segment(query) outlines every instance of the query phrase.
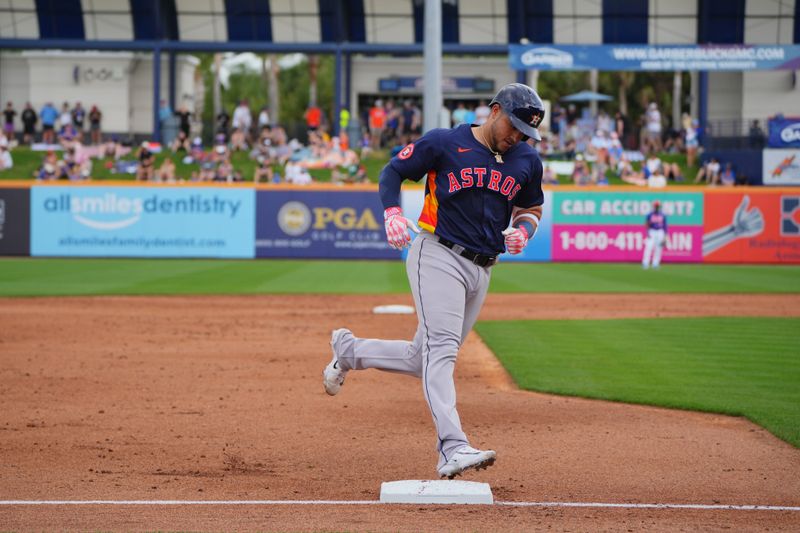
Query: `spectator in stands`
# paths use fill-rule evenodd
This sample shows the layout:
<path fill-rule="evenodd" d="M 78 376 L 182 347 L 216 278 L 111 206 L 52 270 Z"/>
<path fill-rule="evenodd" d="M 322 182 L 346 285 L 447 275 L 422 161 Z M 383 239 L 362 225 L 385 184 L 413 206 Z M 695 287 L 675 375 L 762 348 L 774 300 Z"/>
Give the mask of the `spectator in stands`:
<path fill-rule="evenodd" d="M 184 133 L 185 137 L 189 138 L 190 134 L 191 124 L 191 114 L 184 103 L 175 113 L 179 120 L 179 131 Z"/>
<path fill-rule="evenodd" d="M 468 112 L 465 106 L 464 102 L 458 102 L 456 109 L 453 110 L 451 117 L 452 127 L 456 127 L 462 124 L 466 123 L 467 115 Z"/>
<path fill-rule="evenodd" d="M 150 151 L 148 141 L 143 141 L 137 153 L 137 158 L 138 164 L 136 174 L 136 180 L 145 181 L 153 180 L 154 174 L 154 168 L 155 158 L 154 154 Z"/>
<path fill-rule="evenodd" d="M 542 185 L 558 185 L 559 181 L 557 176 L 555 172 L 549 164 L 545 163 L 543 165 Z"/>
<path fill-rule="evenodd" d="M 713 184 L 718 184 L 724 186 L 734 186 L 736 183 L 736 175 L 731 162 L 726 163 L 724 168 L 717 176 L 717 181 Z"/>
<path fill-rule="evenodd" d="M 386 112 L 383 106 L 383 101 L 378 98 L 370 109 L 368 123 L 370 135 L 370 147 L 375 150 L 380 149 L 382 145 L 382 141 L 384 130 L 386 126 Z"/>
<path fill-rule="evenodd" d="M 252 125 L 252 116 L 247 99 L 242 99 L 234 111 L 232 123 L 234 131 L 231 136 L 232 144 L 232 149 L 236 149 L 247 150 L 247 147 L 250 142 L 250 132 Z"/>
<path fill-rule="evenodd" d="M 285 171 L 287 184 L 288 183 L 299 185 L 306 185 L 312 183 L 313 179 L 306 169 L 298 163 L 290 160 L 286 163 Z"/>
<path fill-rule="evenodd" d="M 571 178 L 572 182 L 576 185 L 590 185 L 592 181 L 592 178 L 590 170 L 587 165 L 582 154 L 577 154 L 575 157 L 575 162 Z"/>
<path fill-rule="evenodd" d="M 23 142 L 26 144 L 32 144 L 35 137 L 35 128 L 38 121 L 38 115 L 32 107 L 30 102 L 26 102 L 25 107 L 21 115 L 21 117 L 23 124 Z"/>
<path fill-rule="evenodd" d="M 587 151 L 587 155 L 591 156 L 590 159 L 592 158 L 598 162 L 605 163 L 608 161 L 608 149 L 610 144 L 608 139 L 606 137 L 606 133 L 604 130 L 598 129 L 595 133 L 590 142 Z"/>
<path fill-rule="evenodd" d="M 62 106 L 61 111 L 58 118 L 59 134 L 63 135 L 65 130 L 68 126 L 72 126 L 72 116 L 70 108 L 69 103 L 65 101 Z"/>
<path fill-rule="evenodd" d="M 654 153 L 651 153 L 645 162 L 643 169 L 644 177 L 647 178 L 652 174 L 662 167 L 662 162 L 658 156 Z"/>
<path fill-rule="evenodd" d="M 695 163 L 699 146 L 698 123 L 697 119 L 689 119 L 688 115 L 685 117 L 690 120 L 684 122 L 684 142 L 687 158 L 687 167 L 693 167 Z"/>
<path fill-rule="evenodd" d="M 612 119 L 608 115 L 605 110 L 600 110 L 597 117 L 597 129 L 603 132 L 604 136 L 608 138 L 608 134 L 615 129 Z"/>
<path fill-rule="evenodd" d="M 663 166 L 658 164 L 646 178 L 647 182 L 647 186 L 653 188 L 662 188 L 667 186 L 667 179 L 664 173 Z"/>
<path fill-rule="evenodd" d="M 163 99 L 160 100 L 159 115 L 159 120 L 162 125 L 167 119 L 173 116 L 173 111 L 167 101 Z"/>
<path fill-rule="evenodd" d="M 648 184 L 642 172 L 635 171 L 630 161 L 623 155 L 617 165 L 617 174 L 622 181 L 626 183 L 638 186 L 644 186 Z"/>
<path fill-rule="evenodd" d="M 196 179 L 200 181 L 212 181 L 216 178 L 217 172 L 217 164 L 213 161 L 209 160 L 205 160 L 200 162 L 200 168 L 199 173 L 195 174 L 193 172 L 193 179 Z"/>
<path fill-rule="evenodd" d="M 413 141 L 421 134 L 421 110 L 416 106 L 412 100 L 405 100 L 401 115 L 402 121 L 402 131 L 403 135 L 409 138 Z"/>
<path fill-rule="evenodd" d="M 82 106 L 81 102 L 77 101 L 75 105 L 71 112 L 71 116 L 72 124 L 75 130 L 76 139 L 82 143 L 83 141 L 85 118 L 86 120 L 86 111 Z"/>
<path fill-rule="evenodd" d="M 74 142 L 78 140 L 78 136 L 77 132 L 72 124 L 68 123 L 60 129 L 59 135 L 58 139 L 60 144 L 66 149 Z"/>
<path fill-rule="evenodd" d="M 305 112 L 304 116 L 308 132 L 315 132 L 319 131 L 322 125 L 322 110 L 318 106 L 310 103 Z"/>
<path fill-rule="evenodd" d="M 626 145 L 626 140 L 629 145 L 629 140 L 625 137 L 630 134 L 629 129 L 628 120 L 627 116 L 622 113 L 618 111 L 615 115 L 614 124 L 615 131 L 621 144 L 625 149 Z"/>
<path fill-rule="evenodd" d="M 757 149 L 763 149 L 765 142 L 765 134 L 761 127 L 759 120 L 753 120 L 750 126 L 749 131 L 749 142 L 750 148 Z"/>
<path fill-rule="evenodd" d="M 54 150 L 48 150 L 43 158 L 42 163 L 39 168 L 33 175 L 39 180 L 54 180 L 59 179 L 61 162 L 59 160 Z"/>
<path fill-rule="evenodd" d="M 227 113 L 223 107 L 219 113 L 216 117 L 215 132 L 218 135 L 223 135 L 227 143 L 229 133 L 230 117 Z"/>
<path fill-rule="evenodd" d="M 367 175 L 366 167 L 358 162 L 355 162 L 351 164 L 334 168 L 332 172 L 331 179 L 332 183 L 345 183 L 349 184 L 358 183 L 369 183 L 369 179 Z"/>
<path fill-rule="evenodd" d="M 622 157 L 624 151 L 617 132 L 613 130 L 610 134 L 610 138 L 608 142 L 608 147 L 607 151 L 608 155 L 608 163 L 610 167 L 616 167 L 617 163 Z"/>
<path fill-rule="evenodd" d="M 662 133 L 662 121 L 661 114 L 656 103 L 652 101 L 649 105 L 645 115 L 646 121 L 646 150 L 642 150 L 646 153 L 662 151 L 662 141 L 661 137 Z"/>
<path fill-rule="evenodd" d="M 602 185 L 606 186 L 610 184 L 609 183 L 606 173 L 608 166 L 605 162 L 599 160 L 593 165 L 592 171 L 591 182 L 596 185 Z"/>
<path fill-rule="evenodd" d="M 114 160 L 118 160 L 122 157 L 130 153 L 131 149 L 119 142 L 119 140 L 116 134 L 111 136 L 110 140 L 103 145 L 101 151 L 101 157 L 108 158 L 113 158 Z"/>
<path fill-rule="evenodd" d="M 93 105 L 88 116 L 90 127 L 90 138 L 92 145 L 98 145 L 101 143 L 102 135 L 101 125 L 102 119 L 102 113 L 96 105 Z"/>
<path fill-rule="evenodd" d="M 40 116 L 42 123 L 42 128 L 43 142 L 46 144 L 53 144 L 55 140 L 55 128 L 58 117 L 58 112 L 51 102 L 47 102 L 40 111 Z"/>
<path fill-rule="evenodd" d="M 163 161 L 156 173 L 156 177 L 157 181 L 166 182 L 176 182 L 176 167 L 171 157 L 167 156 Z"/>
<path fill-rule="evenodd" d="M 215 175 L 213 179 L 214 181 L 231 183 L 232 182 L 237 182 L 241 181 L 241 175 L 234 168 L 229 157 L 223 157 L 217 167 Z"/>
<path fill-rule="evenodd" d="M 485 100 L 480 100 L 478 105 L 475 110 L 475 124 L 482 125 L 489 117 L 491 110 L 488 106 Z M 554 126 L 557 116 L 556 111 L 560 112 L 561 108 L 556 103 L 551 121 L 551 131 L 556 134 L 558 134 L 558 127 Z"/>
<path fill-rule="evenodd" d="M 271 124 L 267 106 L 263 105 L 258 115 L 257 122 L 258 131 L 262 131 L 265 128 L 270 128 Z"/>
<path fill-rule="evenodd" d="M 678 183 L 684 181 L 684 177 L 681 171 L 680 167 L 677 163 L 673 163 L 665 162 L 663 165 L 664 173 L 668 181 L 672 181 Z"/>
<path fill-rule="evenodd" d="M 9 147 L 9 143 L 6 137 L 0 135 L 0 171 L 11 169 L 13 166 L 13 160 L 10 152 L 8 148 Z"/>
<path fill-rule="evenodd" d="M 253 180 L 255 183 L 259 183 L 263 180 L 271 183 L 274 180 L 275 174 L 272 166 L 274 159 L 268 155 L 260 155 L 256 157 L 257 165 L 254 170 Z"/>
<path fill-rule="evenodd" d="M 476 114 L 474 108 L 470 105 L 469 104 L 466 108 L 467 111 L 464 118 L 466 124 L 474 124 L 476 119 Z"/>
<path fill-rule="evenodd" d="M 713 184 L 717 182 L 720 170 L 720 164 L 717 158 L 713 157 L 703 165 L 702 165 L 697 174 L 694 183 L 699 183 L 703 182 L 709 184 Z"/>
<path fill-rule="evenodd" d="M 401 111 L 395 105 L 394 100 L 389 100 L 386 104 L 386 127 L 384 132 L 383 145 L 391 145 L 398 142 L 398 133 L 400 132 L 401 118 Z"/>
<path fill-rule="evenodd" d="M 6 107 L 3 112 L 4 117 L 3 132 L 8 141 L 13 141 L 15 137 L 15 130 L 14 121 L 17 111 L 15 110 L 12 102 L 8 100 Z"/>
<path fill-rule="evenodd" d="M 64 160 L 63 172 L 70 181 L 76 181 L 89 179 L 91 175 L 91 159 L 83 148 L 81 143 L 76 140 L 67 147 L 64 154 Z"/>

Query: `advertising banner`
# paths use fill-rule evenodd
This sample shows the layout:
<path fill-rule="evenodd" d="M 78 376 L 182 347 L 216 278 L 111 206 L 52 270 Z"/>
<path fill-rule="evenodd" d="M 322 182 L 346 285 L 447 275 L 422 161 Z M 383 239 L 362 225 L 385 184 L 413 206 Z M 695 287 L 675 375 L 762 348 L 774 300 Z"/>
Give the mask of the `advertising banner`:
<path fill-rule="evenodd" d="M 668 221 L 668 230 L 663 257 L 664 262 L 700 262 L 702 258 L 703 212 L 703 193 L 556 191 L 554 195 L 552 239 L 552 260 L 561 261 L 635 262 L 641 260 L 646 236 L 645 219 L 652 209 L 653 201 L 659 200 Z"/>
<path fill-rule="evenodd" d="M 800 68 L 800 45 L 627 45 L 623 44 L 607 45 L 509 45 L 509 63 L 512 70 L 592 70 L 668 71 L 683 70 L 726 71 L 772 70 L 781 69 L 794 70 Z"/>
<path fill-rule="evenodd" d="M 800 148 L 800 117 L 781 117 L 779 118 L 771 118 L 768 123 L 768 129 L 769 133 L 767 145 L 772 148 Z"/>
<path fill-rule="evenodd" d="M 31 254 L 35 256 L 150 257 L 187 257 L 252 258 L 254 251 L 255 215 L 255 191 L 246 189 L 228 189 L 212 187 L 172 187 L 34 186 L 31 190 Z"/>
<path fill-rule="evenodd" d="M 796 149 L 763 149 L 762 170 L 763 185 L 800 185 L 800 148 Z"/>
<path fill-rule="evenodd" d="M 383 210 L 378 193 L 369 191 L 257 191 L 256 235 L 255 252 L 257 257 L 303 258 L 334 258 L 397 259 L 401 253 L 393 249 L 387 244 L 383 220 Z"/>
<path fill-rule="evenodd" d="M 719 263 L 800 263 L 800 190 L 798 194 L 772 193 L 711 193 L 706 195 L 705 206 L 705 225 L 702 245 L 704 262 Z"/>
<path fill-rule="evenodd" d="M 30 255 L 30 189 L 8 189 L 0 188 L 0 255 Z"/>
<path fill-rule="evenodd" d="M 506 253 L 500 255 L 501 262 L 512 261 L 550 261 L 552 247 L 551 242 L 553 233 L 552 229 L 553 219 L 553 193 L 547 189 L 544 193 L 544 203 L 543 216 L 535 236 L 520 254 L 514 255 Z M 424 199 L 424 189 L 418 188 L 416 189 L 403 189 L 401 196 L 401 204 L 405 215 L 416 221 L 421 213 Z"/>

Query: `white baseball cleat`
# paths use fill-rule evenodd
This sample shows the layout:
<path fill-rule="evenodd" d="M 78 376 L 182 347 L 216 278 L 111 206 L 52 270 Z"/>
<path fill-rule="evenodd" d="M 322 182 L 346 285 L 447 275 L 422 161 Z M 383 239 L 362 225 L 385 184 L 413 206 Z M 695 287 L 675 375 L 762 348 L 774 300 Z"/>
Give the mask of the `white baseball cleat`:
<path fill-rule="evenodd" d="M 460 449 L 442 466 L 438 470 L 440 477 L 445 478 L 452 479 L 469 469 L 474 469 L 479 470 L 487 468 L 495 463 L 496 456 L 496 452 L 492 450 L 479 450 L 469 446 L 465 446 Z"/>
<path fill-rule="evenodd" d="M 350 330 L 343 328 L 332 331 L 330 344 L 333 354 L 331 362 L 327 365 L 323 372 L 323 383 L 326 393 L 332 396 L 338 394 L 344 381 L 348 370 L 340 368 L 339 361 L 339 356 L 337 352 L 337 346 L 341 338 L 345 334 L 351 334 Z"/>

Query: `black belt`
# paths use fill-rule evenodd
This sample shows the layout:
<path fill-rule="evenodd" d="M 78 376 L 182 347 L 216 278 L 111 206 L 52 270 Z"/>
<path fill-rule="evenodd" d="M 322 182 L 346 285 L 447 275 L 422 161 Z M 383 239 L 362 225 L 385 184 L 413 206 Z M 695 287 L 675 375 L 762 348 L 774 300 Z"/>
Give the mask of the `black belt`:
<path fill-rule="evenodd" d="M 477 265 L 483 267 L 491 266 L 497 263 L 498 259 L 497 255 L 490 256 L 488 255 L 483 255 L 469 250 L 458 244 L 443 238 L 435 234 L 434 236 L 440 244 L 452 250 L 456 253 Z"/>

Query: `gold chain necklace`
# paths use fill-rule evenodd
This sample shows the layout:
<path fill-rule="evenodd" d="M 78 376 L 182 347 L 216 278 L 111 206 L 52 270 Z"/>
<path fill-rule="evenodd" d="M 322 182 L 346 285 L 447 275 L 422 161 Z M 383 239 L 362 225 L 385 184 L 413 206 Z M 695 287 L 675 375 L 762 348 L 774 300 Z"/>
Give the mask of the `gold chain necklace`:
<path fill-rule="evenodd" d="M 481 134 L 482 142 L 487 148 L 495 157 L 497 163 L 503 163 L 502 154 L 493 150 L 489 145 L 485 138 L 485 134 L 483 130 L 483 124 L 478 128 Z"/>

